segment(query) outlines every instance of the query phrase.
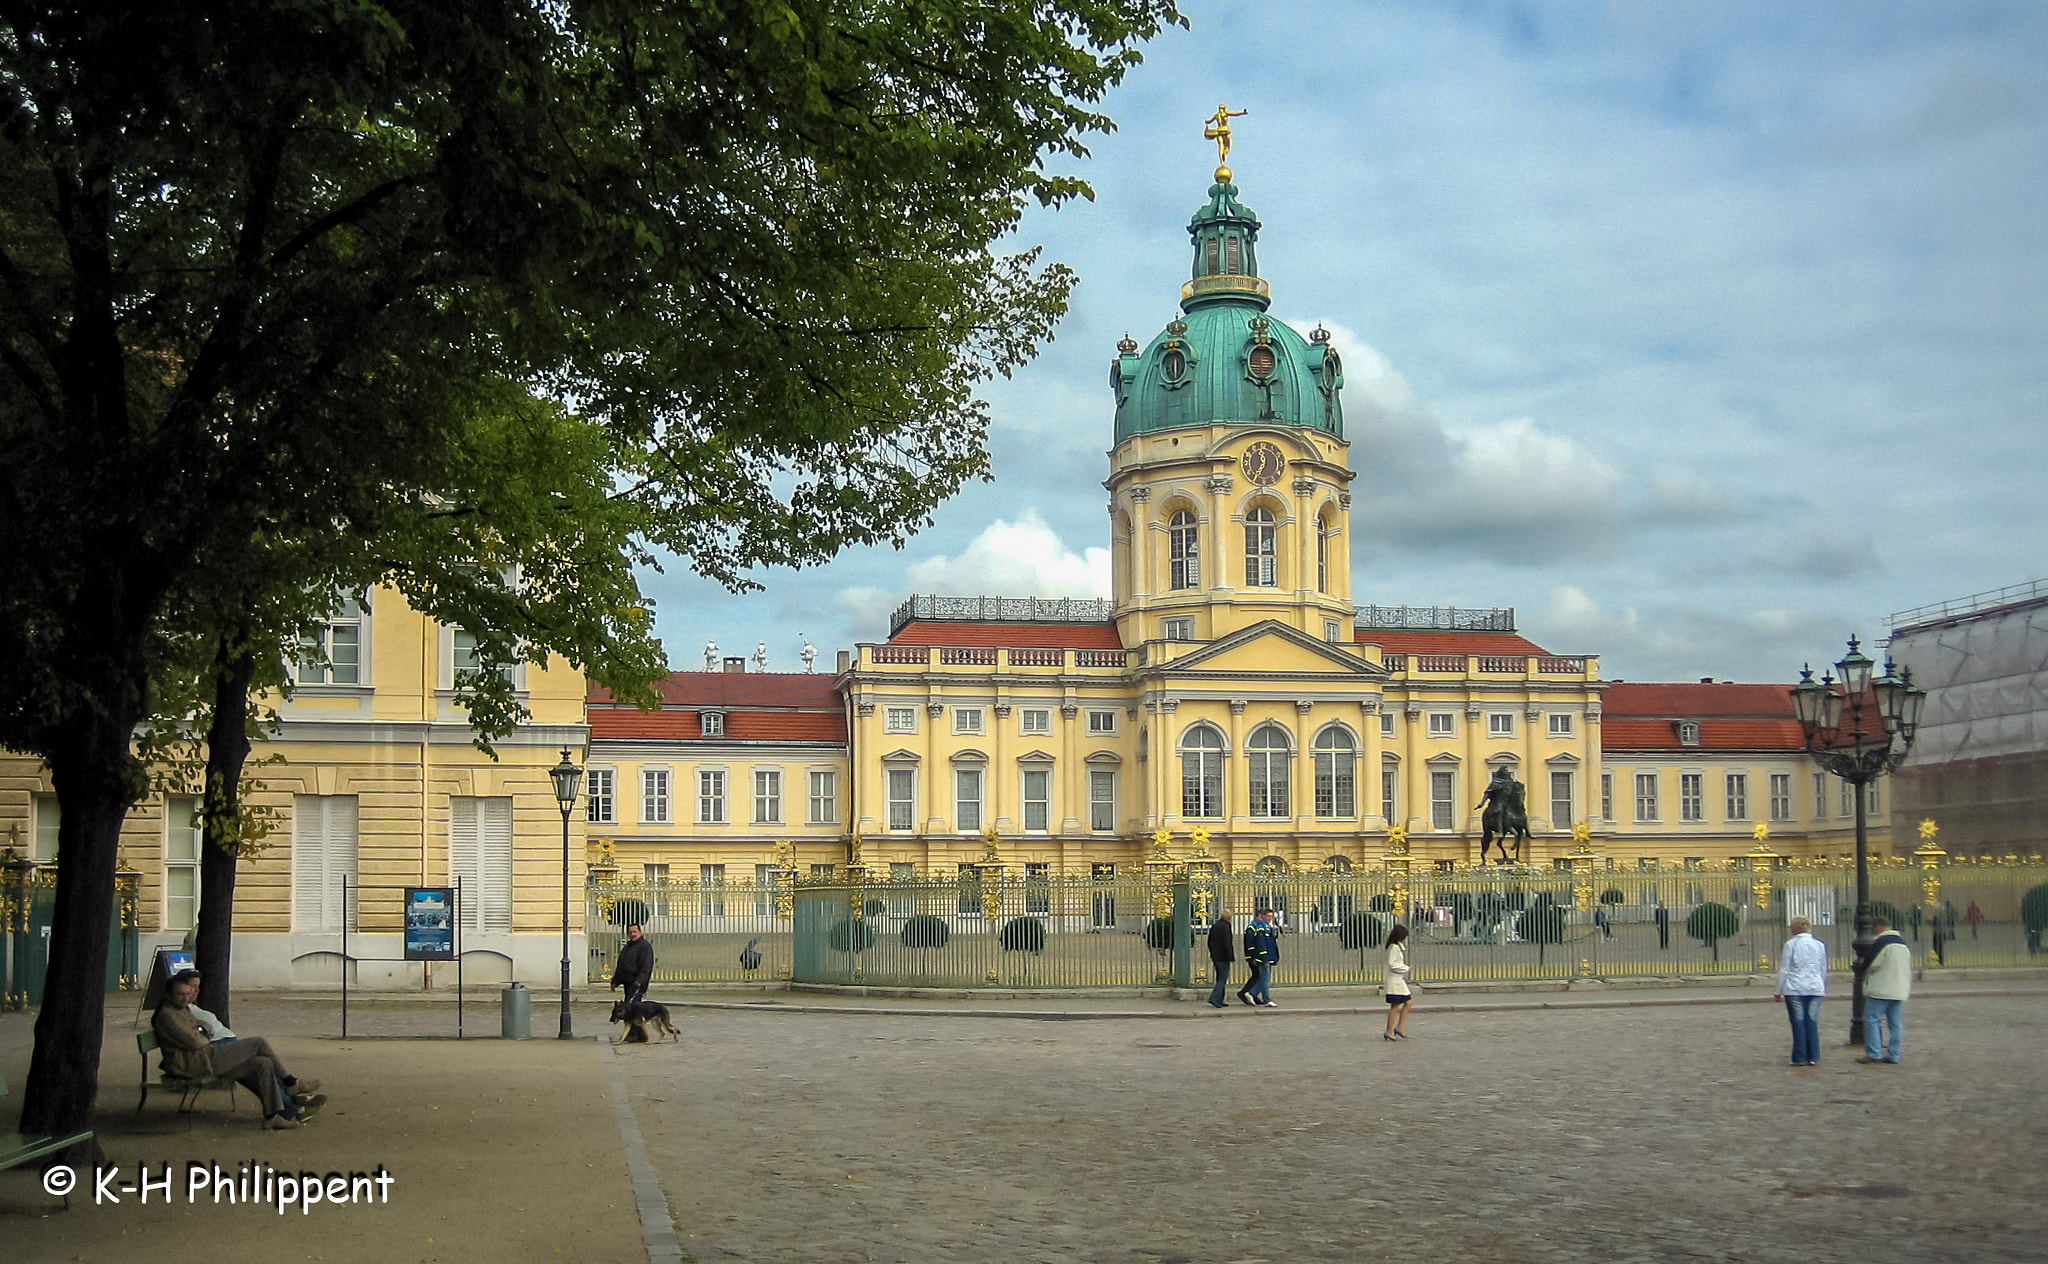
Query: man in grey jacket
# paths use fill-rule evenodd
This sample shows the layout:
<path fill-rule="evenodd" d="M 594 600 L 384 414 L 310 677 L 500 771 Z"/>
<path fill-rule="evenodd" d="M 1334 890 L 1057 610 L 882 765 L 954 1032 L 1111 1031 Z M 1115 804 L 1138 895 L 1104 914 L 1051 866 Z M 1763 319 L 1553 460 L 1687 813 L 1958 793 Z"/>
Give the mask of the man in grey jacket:
<path fill-rule="evenodd" d="M 1911 951 L 1903 937 L 1893 930 L 1887 919 L 1877 918 L 1872 925 L 1876 936 L 1863 969 L 1865 1006 L 1864 1021 L 1865 1055 L 1856 1059 L 1857 1063 L 1872 1064 L 1882 1063 L 1897 1064 L 1900 1059 L 1903 1005 L 1910 992 L 1912 969 Z"/>

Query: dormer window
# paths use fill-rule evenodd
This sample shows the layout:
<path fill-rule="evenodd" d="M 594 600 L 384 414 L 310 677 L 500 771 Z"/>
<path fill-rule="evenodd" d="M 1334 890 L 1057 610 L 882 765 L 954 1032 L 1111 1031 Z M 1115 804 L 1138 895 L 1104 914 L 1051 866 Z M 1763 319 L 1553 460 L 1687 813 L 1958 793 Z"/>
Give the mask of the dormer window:
<path fill-rule="evenodd" d="M 1700 742 L 1700 724 L 1696 721 L 1685 720 L 1676 722 L 1676 729 L 1679 742 L 1683 746 L 1698 746 Z"/>
<path fill-rule="evenodd" d="M 1253 347 L 1248 356 L 1248 365 L 1251 376 L 1262 380 L 1272 375 L 1276 366 L 1275 355 L 1270 347 L 1262 345 Z"/>
<path fill-rule="evenodd" d="M 725 713 L 716 711 L 700 712 L 700 735 L 707 737 L 719 737 L 725 735 Z"/>
<path fill-rule="evenodd" d="M 1169 348 L 1162 357 L 1161 364 L 1162 376 L 1169 384 L 1181 381 L 1186 373 L 1187 364 L 1185 353 L 1178 348 Z"/>

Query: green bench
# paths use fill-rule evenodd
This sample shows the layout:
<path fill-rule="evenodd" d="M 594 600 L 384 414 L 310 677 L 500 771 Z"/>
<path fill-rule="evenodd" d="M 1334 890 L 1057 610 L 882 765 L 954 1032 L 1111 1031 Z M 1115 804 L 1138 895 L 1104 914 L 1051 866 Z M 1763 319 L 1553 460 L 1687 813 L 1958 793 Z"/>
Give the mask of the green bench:
<path fill-rule="evenodd" d="M 193 1108 L 200 1093 L 207 1089 L 224 1088 L 229 1093 L 231 1111 L 238 1109 L 234 1092 L 235 1081 L 223 1077 L 197 1078 L 179 1076 L 167 1071 L 159 1071 L 153 1079 L 149 1065 L 149 1055 L 159 1049 L 159 1040 L 153 1031 L 138 1032 L 136 1038 L 141 1058 L 141 1096 L 134 1115 L 139 1116 L 152 1091 L 176 1091 L 180 1097 L 178 1111 L 186 1117 L 188 1131 L 191 1126 Z"/>
<path fill-rule="evenodd" d="M 68 1136 L 47 1136 L 27 1134 L 12 1134 L 0 1135 L 0 1172 L 28 1164 L 38 1159 L 61 1153 L 76 1145 L 93 1140 L 94 1132 L 87 1131 Z M 8 1091 L 4 1075 L 0 1075 L 0 1095 L 5 1095 Z M 68 1210 L 68 1193 L 63 1201 Z"/>

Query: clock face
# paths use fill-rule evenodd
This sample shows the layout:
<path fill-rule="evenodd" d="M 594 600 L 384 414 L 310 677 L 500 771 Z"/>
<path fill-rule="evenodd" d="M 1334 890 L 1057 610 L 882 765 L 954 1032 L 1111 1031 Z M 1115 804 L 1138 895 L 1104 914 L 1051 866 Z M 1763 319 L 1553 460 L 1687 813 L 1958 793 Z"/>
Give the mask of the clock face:
<path fill-rule="evenodd" d="M 1244 454 L 1242 462 L 1246 477 L 1255 485 L 1263 487 L 1272 485 L 1280 479 L 1285 465 L 1284 455 L 1276 445 L 1263 441 L 1251 445 Z"/>

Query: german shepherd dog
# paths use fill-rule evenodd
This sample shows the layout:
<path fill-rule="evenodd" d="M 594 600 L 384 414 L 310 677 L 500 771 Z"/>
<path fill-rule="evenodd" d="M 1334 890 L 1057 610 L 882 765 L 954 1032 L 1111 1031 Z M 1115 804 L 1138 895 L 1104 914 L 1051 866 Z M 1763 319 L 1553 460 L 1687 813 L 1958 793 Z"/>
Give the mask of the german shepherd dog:
<path fill-rule="evenodd" d="M 650 1042 L 649 1025 L 653 1025 L 658 1034 L 664 1034 L 680 1042 L 680 1032 L 671 1021 L 668 1008 L 656 1002 L 644 999 L 637 1002 L 618 1001 L 613 1006 L 610 1022 L 626 1024 L 626 1030 L 611 1043 L 646 1043 Z"/>

